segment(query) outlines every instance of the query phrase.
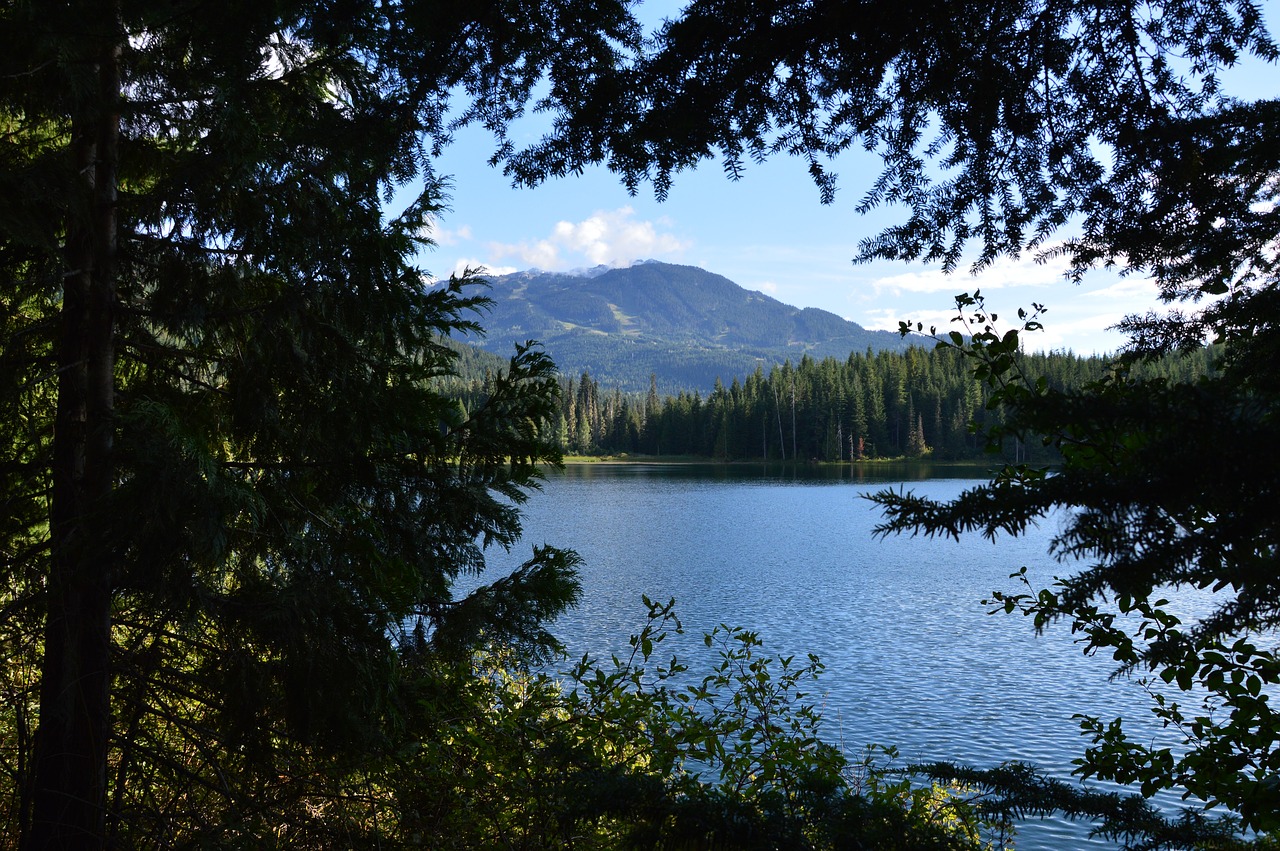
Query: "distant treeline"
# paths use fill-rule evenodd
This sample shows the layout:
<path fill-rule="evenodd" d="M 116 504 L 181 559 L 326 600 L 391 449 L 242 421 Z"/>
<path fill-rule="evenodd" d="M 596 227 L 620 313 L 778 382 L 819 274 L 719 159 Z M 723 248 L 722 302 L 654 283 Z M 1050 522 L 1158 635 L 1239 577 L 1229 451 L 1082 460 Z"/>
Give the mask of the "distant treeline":
<path fill-rule="evenodd" d="M 979 431 L 998 422 L 999 412 L 986 410 L 987 393 L 958 351 L 913 348 L 901 353 L 882 351 L 851 354 L 846 360 L 804 358 L 796 365 L 788 362 L 766 374 L 762 368 L 726 387 L 719 379 L 708 395 L 688 391 L 660 397 L 654 380 L 647 395 L 603 388 L 588 374 L 561 378 L 560 407 L 552 427 L 565 453 L 585 455 L 612 454 L 685 455 L 724 460 L 845 461 L 861 459 L 929 456 L 950 461 L 984 456 L 986 441 L 970 427 L 975 422 Z M 1115 366 L 1112 358 L 1053 353 L 1024 355 L 1023 368 L 1032 379 L 1044 377 L 1051 387 L 1066 389 L 1102 378 Z M 1212 353 L 1207 349 L 1195 354 L 1133 364 L 1130 373 L 1139 378 L 1194 378 L 1211 369 Z M 1010 442 L 1002 448 L 1010 460 L 1054 461 L 1054 452 L 1035 439 L 1021 445 Z M 462 399 L 468 409 L 484 397 L 484 378 L 469 382 Z"/>

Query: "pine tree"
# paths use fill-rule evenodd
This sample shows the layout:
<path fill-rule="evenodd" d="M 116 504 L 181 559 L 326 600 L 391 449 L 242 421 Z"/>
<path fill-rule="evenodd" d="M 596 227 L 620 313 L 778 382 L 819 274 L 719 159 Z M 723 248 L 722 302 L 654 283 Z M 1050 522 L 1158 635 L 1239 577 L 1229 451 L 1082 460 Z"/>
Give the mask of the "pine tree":
<path fill-rule="evenodd" d="M 461 92 L 468 117 L 501 132 L 546 71 L 559 82 L 549 99 L 558 101 L 636 35 L 621 5 L 532 4 L 480 22 L 471 11 L 427 2 L 280 3 L 56 2 L 20 0 L 0 11 L 0 118 L 5 130 L 0 181 L 9 200 L 0 222 L 0 302 L 4 304 L 3 437 L 8 457 L 4 482 L 4 656 L 15 669 L 38 672 L 39 691 L 24 685 L 14 715 L 22 789 L 6 788 L 6 823 L 33 849 L 144 845 L 162 835 L 217 841 L 225 814 L 239 812 L 255 782 L 307 771 L 306 752 L 357 753 L 395 732 L 403 649 L 416 643 L 438 654 L 467 648 L 482 636 L 534 649 L 550 644 L 544 623 L 577 594 L 570 556 L 540 549 L 520 571 L 464 599 L 453 599 L 453 580 L 484 567 L 483 546 L 516 541 L 519 502 L 555 449 L 538 435 L 554 410 L 552 366 L 537 350 L 520 350 L 466 417 L 440 390 L 456 357 L 441 338 L 475 328 L 474 311 L 484 304 L 459 279 L 429 287 L 413 261 L 443 197 L 428 160 L 450 131 L 447 99 Z M 383 203 L 415 176 L 423 189 L 387 215 Z"/>
<path fill-rule="evenodd" d="M 929 448 L 925 442 L 922 415 L 917 414 L 912 423 L 908 435 L 906 453 L 908 457 L 921 457 L 929 452 Z"/>

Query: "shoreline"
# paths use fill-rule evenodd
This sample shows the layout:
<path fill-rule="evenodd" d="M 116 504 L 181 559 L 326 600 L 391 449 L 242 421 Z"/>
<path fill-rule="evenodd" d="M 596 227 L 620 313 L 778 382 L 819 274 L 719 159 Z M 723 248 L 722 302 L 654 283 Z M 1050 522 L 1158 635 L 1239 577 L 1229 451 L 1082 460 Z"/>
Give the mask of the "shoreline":
<path fill-rule="evenodd" d="M 565 455 L 561 462 L 566 466 L 615 465 L 670 465 L 743 466 L 760 464 L 830 468 L 851 466 L 858 467 L 872 467 L 892 465 L 932 465 L 989 469 L 1003 465 L 993 459 L 975 459 L 941 460 L 930 458 L 908 458 L 904 457 L 865 459 L 853 461 L 802 461 L 771 459 L 739 459 L 729 460 L 698 456 L 670 455 L 633 455 L 624 453 L 617 455 L 594 456 L 574 455 Z"/>

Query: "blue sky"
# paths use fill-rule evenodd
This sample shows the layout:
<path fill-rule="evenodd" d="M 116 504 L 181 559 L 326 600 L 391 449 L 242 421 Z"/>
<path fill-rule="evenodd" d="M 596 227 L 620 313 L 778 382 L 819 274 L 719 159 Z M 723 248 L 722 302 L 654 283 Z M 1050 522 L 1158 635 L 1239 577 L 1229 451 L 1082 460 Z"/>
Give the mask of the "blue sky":
<path fill-rule="evenodd" d="M 975 277 L 962 270 L 947 277 L 934 265 L 897 263 L 853 264 L 858 243 L 903 215 L 891 209 L 860 216 L 854 208 L 878 171 L 878 160 L 858 150 L 836 162 L 841 187 L 833 204 L 822 206 L 802 160 L 784 157 L 748 167 L 740 181 L 730 181 L 714 161 L 678 176 L 666 202 L 656 203 L 648 186 L 633 197 L 603 168 L 529 189 L 514 189 L 502 174 L 485 163 L 494 145 L 482 131 L 460 133 L 436 166 L 453 180 L 449 208 L 440 216 L 434 234 L 438 248 L 422 260 L 430 274 L 441 277 L 469 265 L 497 274 L 532 268 L 563 271 L 603 264 L 617 266 L 648 259 L 699 266 L 788 304 L 825 309 L 870 328 L 895 329 L 900 318 L 948 327 L 954 294 L 981 288 L 991 309 L 1011 316 L 1034 301 L 1047 305 L 1046 331 L 1027 337 L 1028 348 L 1095 353 L 1114 351 L 1124 338 L 1108 328 L 1127 314 L 1158 308 L 1154 286 L 1147 280 L 1094 271 L 1079 287 L 1063 280 L 1061 266 L 1038 265 L 1031 259 L 1002 262 Z M 1280 96 L 1280 74 L 1275 67 L 1254 63 L 1226 75 L 1227 92 L 1243 97 Z M 1262 4 L 1273 33 L 1280 22 L 1280 0 Z"/>

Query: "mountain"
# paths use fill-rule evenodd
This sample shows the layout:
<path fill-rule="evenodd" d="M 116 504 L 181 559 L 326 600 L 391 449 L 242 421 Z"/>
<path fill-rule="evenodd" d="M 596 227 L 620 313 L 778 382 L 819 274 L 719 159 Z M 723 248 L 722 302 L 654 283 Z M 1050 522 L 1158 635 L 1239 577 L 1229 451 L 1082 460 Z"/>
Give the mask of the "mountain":
<path fill-rule="evenodd" d="M 852 351 L 904 349 L 910 344 L 891 331 L 871 331 L 825 310 L 793 307 L 700 268 L 649 261 L 626 268 L 594 269 L 579 274 L 522 272 L 491 279 L 492 312 L 480 320 L 488 335 L 475 343 L 493 352 L 509 353 L 514 343 L 539 340 L 565 374 L 577 375 L 586 370 L 603 386 L 645 391 L 653 373 L 664 391 L 683 389 L 710 391 L 717 376 L 727 383 L 762 366 L 766 370 L 789 359 L 797 363 L 802 356 L 847 358 Z"/>

